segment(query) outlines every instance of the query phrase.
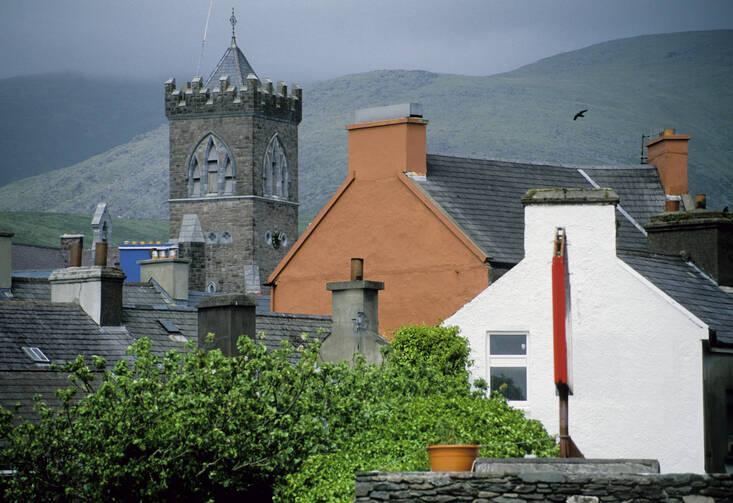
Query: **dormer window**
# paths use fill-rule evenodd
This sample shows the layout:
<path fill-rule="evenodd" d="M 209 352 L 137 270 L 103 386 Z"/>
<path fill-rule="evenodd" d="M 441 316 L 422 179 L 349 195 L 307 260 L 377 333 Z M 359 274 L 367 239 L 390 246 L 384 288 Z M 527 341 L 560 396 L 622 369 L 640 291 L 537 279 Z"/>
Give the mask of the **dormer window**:
<path fill-rule="evenodd" d="M 232 155 L 227 145 L 213 133 L 209 133 L 200 140 L 190 157 L 187 181 L 189 197 L 196 197 L 218 195 L 230 195 L 234 193 L 235 183 L 235 168 Z"/>
<path fill-rule="evenodd" d="M 270 141 L 266 150 L 263 165 L 263 195 L 286 199 L 289 197 L 289 175 L 286 154 L 277 134 L 275 134 Z"/>

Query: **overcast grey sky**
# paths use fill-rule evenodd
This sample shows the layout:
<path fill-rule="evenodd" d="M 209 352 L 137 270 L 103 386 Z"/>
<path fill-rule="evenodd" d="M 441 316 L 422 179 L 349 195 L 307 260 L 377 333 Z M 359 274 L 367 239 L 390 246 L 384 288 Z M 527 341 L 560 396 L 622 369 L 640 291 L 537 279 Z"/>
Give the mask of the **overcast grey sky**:
<path fill-rule="evenodd" d="M 238 43 L 261 78 L 302 83 L 377 69 L 421 69 L 444 73 L 487 75 L 510 70 L 545 57 L 612 39 L 655 33 L 733 28 L 733 0 L 329 0 L 214 0 L 201 72 L 206 77 L 228 45 L 231 29 L 228 20 L 234 6 L 238 20 L 236 30 Z M 188 81 L 196 73 L 209 0 L 4 0 L 0 28 L 0 78 L 42 72 L 66 70 L 164 80 L 172 76 Z"/>

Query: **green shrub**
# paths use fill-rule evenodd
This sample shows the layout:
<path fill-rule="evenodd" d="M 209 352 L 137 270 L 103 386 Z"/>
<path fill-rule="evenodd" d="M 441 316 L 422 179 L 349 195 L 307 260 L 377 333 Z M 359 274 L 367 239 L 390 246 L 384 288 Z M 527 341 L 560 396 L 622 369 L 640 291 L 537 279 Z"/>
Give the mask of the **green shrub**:
<path fill-rule="evenodd" d="M 119 361 L 111 371 L 103 359 L 91 357 L 96 369 L 89 369 L 82 356 L 63 367 L 75 385 L 58 393 L 63 406 L 56 410 L 37 401 L 38 422 L 12 425 L 12 414 L 0 409 L 0 457 L 15 474 L 0 480 L 2 495 L 9 501 L 166 501 L 183 497 L 193 501 L 269 498 L 274 489 L 275 501 L 351 501 L 355 470 L 428 470 L 425 447 L 440 437 L 438 424 L 447 424 L 460 438 L 482 444 L 482 456 L 552 455 L 557 451 L 553 440 L 536 421 L 528 420 L 499 396 L 488 398 L 481 389 L 471 391 L 465 366 L 469 348 L 454 328 L 420 326 L 401 328 L 382 366 L 369 365 L 357 354 L 352 362 L 335 363 L 318 362 L 318 343 L 308 345 L 295 366 L 288 361 L 295 349 L 286 344 L 275 352 L 245 336 L 239 339 L 240 357 L 225 357 L 218 351 L 169 352 L 163 359 L 150 354 L 150 342 L 143 338 L 130 348 L 132 360 Z"/>

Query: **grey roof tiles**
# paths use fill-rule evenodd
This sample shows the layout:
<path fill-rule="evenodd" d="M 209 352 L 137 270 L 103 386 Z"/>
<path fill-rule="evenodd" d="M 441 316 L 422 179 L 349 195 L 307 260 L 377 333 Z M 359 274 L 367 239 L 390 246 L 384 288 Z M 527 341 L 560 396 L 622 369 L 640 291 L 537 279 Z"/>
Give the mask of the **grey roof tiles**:
<path fill-rule="evenodd" d="M 240 89 L 246 87 L 246 79 L 249 74 L 256 74 L 254 70 L 238 46 L 232 44 L 226 51 L 211 74 L 206 81 L 205 86 L 210 89 L 218 87 L 220 78 L 227 75 L 230 79 L 230 84 Z"/>
<path fill-rule="evenodd" d="M 134 340 L 146 337 L 152 341 L 152 352 L 160 357 L 171 349 L 184 350 L 185 341 L 197 342 L 198 326 L 197 312 L 193 310 L 184 310 L 170 309 L 166 310 L 137 306 L 136 308 L 123 308 L 123 324 L 128 330 Z M 171 333 L 165 329 L 161 321 L 172 323 L 179 329 L 179 334 Z M 183 336 L 187 341 L 182 340 Z"/>
<path fill-rule="evenodd" d="M 125 357 L 125 350 L 134 340 L 125 330 L 110 331 L 100 327 L 77 305 L 57 303 L 13 301 L 15 302 L 0 302 L 0 370 L 25 370 L 38 368 L 40 364 L 34 363 L 22 348 L 27 347 L 37 347 L 47 356 L 52 363 L 61 363 L 75 359 L 77 355 L 99 355 L 113 362 Z"/>
<path fill-rule="evenodd" d="M 679 256 L 671 256 L 629 251 L 620 251 L 618 257 L 672 298 L 699 318 L 715 331 L 716 342 L 729 346 L 733 346 L 733 295 L 725 292 L 695 266 L 691 263 L 683 261 Z"/>
<path fill-rule="evenodd" d="M 437 204 L 494 262 L 516 264 L 523 258 L 524 211 L 520 199 L 529 189 L 562 187 L 571 188 L 594 187 L 593 181 L 599 186 L 614 188 L 620 197 L 620 207 L 642 226 L 651 215 L 664 210 L 664 197 L 655 166 L 588 167 L 534 164 L 503 161 L 427 155 L 427 175 L 424 180 L 415 179 L 415 183 L 425 191 Z M 617 243 L 620 248 L 646 249 L 646 235 L 619 211 L 617 215 L 620 224 Z"/>

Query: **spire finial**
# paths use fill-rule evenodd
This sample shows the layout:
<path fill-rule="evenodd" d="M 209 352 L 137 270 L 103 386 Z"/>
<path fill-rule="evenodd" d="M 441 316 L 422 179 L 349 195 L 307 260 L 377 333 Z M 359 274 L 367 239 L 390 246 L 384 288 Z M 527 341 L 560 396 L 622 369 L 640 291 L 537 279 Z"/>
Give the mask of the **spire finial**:
<path fill-rule="evenodd" d="M 231 25 L 232 25 L 232 46 L 236 46 L 235 33 L 235 25 L 237 24 L 237 20 L 235 16 L 234 9 L 234 7 L 232 7 L 232 14 L 229 20 Z"/>

